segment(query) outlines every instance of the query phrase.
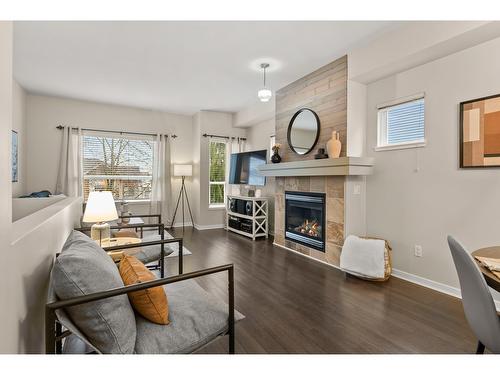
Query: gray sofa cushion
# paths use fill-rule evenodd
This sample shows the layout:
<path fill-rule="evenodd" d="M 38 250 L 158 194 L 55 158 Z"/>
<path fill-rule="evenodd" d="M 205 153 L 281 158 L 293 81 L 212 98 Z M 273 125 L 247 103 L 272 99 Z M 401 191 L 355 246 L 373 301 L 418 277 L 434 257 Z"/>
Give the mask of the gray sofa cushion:
<path fill-rule="evenodd" d="M 193 280 L 187 280 L 164 286 L 167 294 L 169 305 L 169 325 L 157 325 L 136 314 L 137 328 L 137 338 L 135 348 L 136 353 L 143 354 L 190 353 L 200 348 L 218 336 L 227 331 L 228 307 L 226 303 L 210 295 Z M 242 319 L 243 315 L 235 310 L 235 321 Z"/>
<path fill-rule="evenodd" d="M 67 299 L 124 286 L 116 265 L 112 260 L 97 244 L 84 234 L 73 231 L 68 238 L 60 254 L 56 259 L 52 272 L 52 281 L 55 293 L 59 299 Z M 134 312 L 129 302 L 127 294 L 118 296 L 76 306 L 66 309 L 72 322 L 83 332 L 88 339 L 101 353 L 133 353 L 136 337 L 136 324 Z"/>
<path fill-rule="evenodd" d="M 153 245 L 151 246 L 143 246 L 139 252 L 134 252 L 135 249 L 130 249 L 132 250 L 131 254 L 144 264 L 146 264 L 160 260 L 161 246 L 159 245 Z M 173 253 L 173 249 L 166 245 L 164 245 L 164 251 L 165 257 Z M 144 243 L 148 240 L 143 240 Z"/>

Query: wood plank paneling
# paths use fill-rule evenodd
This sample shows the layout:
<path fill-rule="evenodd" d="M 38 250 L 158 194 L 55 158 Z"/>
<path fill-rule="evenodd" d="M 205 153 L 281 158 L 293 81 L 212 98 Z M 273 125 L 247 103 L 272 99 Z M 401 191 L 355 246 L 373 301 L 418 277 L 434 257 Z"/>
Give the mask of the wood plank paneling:
<path fill-rule="evenodd" d="M 342 147 L 341 156 L 346 156 L 347 134 L 347 56 L 344 56 L 277 91 L 276 96 L 276 142 L 282 144 L 281 154 L 283 162 L 312 159 L 319 148 L 326 148 L 326 142 L 331 138 L 332 130 L 339 132 Z M 293 114 L 301 108 L 309 108 L 316 112 L 320 120 L 320 134 L 317 145 L 308 155 L 296 155 L 287 144 L 287 129 Z"/>

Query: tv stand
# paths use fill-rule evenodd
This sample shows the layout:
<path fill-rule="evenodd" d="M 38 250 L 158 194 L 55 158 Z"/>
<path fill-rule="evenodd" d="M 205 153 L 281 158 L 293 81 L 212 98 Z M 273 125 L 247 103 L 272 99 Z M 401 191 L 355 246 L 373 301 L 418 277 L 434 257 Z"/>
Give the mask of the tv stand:
<path fill-rule="evenodd" d="M 259 237 L 263 237 L 268 238 L 268 197 L 254 197 L 227 195 L 226 218 L 226 230 L 234 232 L 251 238 L 254 240 Z"/>

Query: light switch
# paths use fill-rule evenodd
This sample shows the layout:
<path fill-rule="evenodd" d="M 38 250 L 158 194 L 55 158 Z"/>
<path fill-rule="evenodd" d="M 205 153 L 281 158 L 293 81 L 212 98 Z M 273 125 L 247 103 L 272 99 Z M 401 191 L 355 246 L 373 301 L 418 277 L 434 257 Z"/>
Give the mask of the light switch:
<path fill-rule="evenodd" d="M 361 193 L 361 185 L 357 184 L 354 185 L 353 194 L 356 195 L 360 195 Z"/>

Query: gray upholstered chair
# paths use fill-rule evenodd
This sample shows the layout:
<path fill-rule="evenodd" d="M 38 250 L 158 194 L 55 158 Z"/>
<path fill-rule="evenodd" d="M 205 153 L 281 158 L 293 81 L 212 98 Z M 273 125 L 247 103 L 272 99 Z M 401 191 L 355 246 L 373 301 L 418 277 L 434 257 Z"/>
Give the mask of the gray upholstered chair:
<path fill-rule="evenodd" d="M 46 353 L 94 353 L 151 354 L 190 353 L 199 349 L 219 336 L 229 335 L 229 352 L 234 353 L 235 347 L 234 324 L 244 316 L 234 309 L 234 280 L 233 265 L 230 264 L 172 276 L 134 285 L 124 286 L 116 264 L 96 243 L 80 232 L 73 231 L 67 240 L 60 254 L 56 257 L 50 278 L 48 302 L 46 306 Z M 126 293 L 158 286 L 164 287 L 168 299 L 170 324 L 166 325 L 159 325 L 146 320 L 135 311 L 129 301 Z M 228 303 L 214 297 L 204 290 L 194 279 L 199 277 L 227 271 L 228 279 Z"/>
<path fill-rule="evenodd" d="M 457 240 L 448 235 L 448 242 L 457 271 L 459 278 L 462 297 L 462 301 L 466 317 L 469 324 L 478 340 L 477 354 L 482 354 L 486 348 L 495 353 L 500 353 L 500 318 L 497 313 L 493 298 L 485 280 L 479 268 L 472 257 Z"/>

